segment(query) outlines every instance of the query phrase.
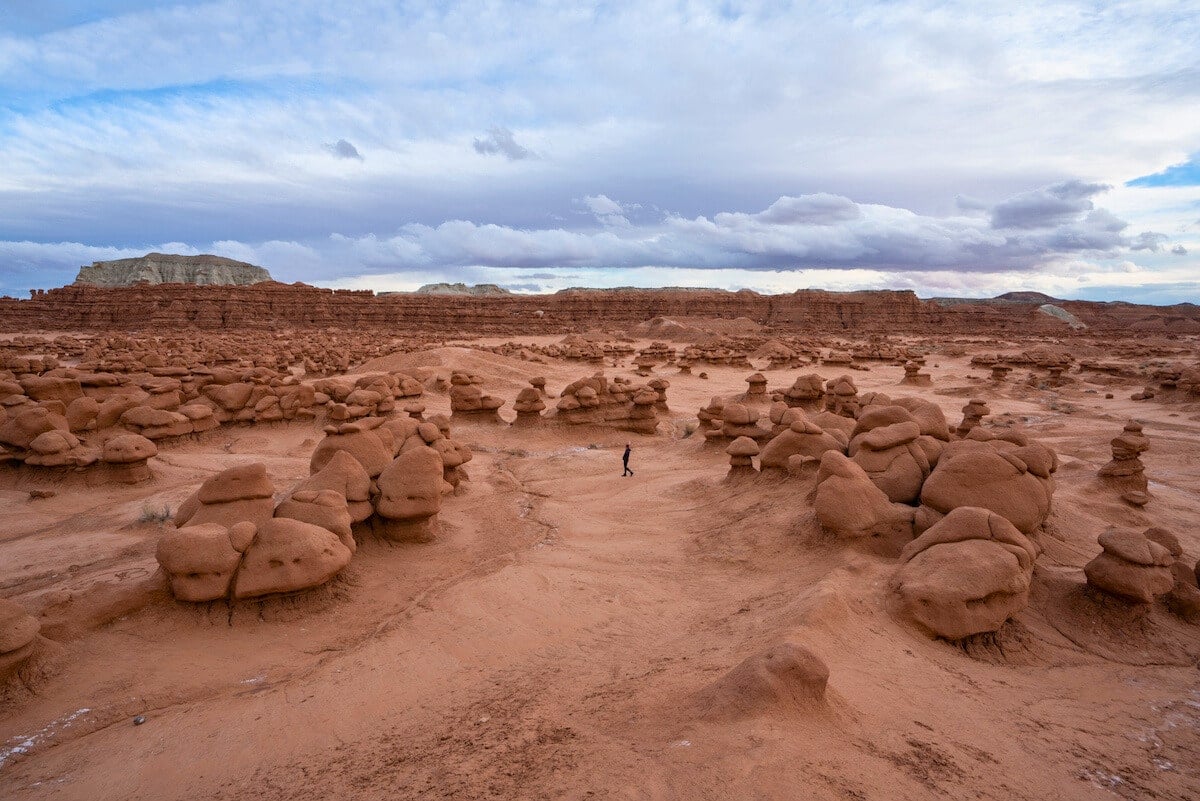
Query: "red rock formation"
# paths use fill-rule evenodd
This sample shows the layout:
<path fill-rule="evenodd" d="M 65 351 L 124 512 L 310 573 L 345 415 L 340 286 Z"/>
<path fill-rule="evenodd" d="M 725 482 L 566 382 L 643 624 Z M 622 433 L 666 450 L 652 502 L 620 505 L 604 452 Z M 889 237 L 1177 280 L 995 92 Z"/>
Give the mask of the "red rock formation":
<path fill-rule="evenodd" d="M 109 288 L 73 285 L 47 291 L 35 290 L 27 301 L 0 297 L 0 330 L 129 330 L 193 328 L 205 330 L 348 327 L 398 330 L 544 333 L 609 326 L 626 327 L 659 316 L 743 317 L 765 326 L 812 331 L 894 332 L 899 331 L 1037 331 L 1067 335 L 1071 329 L 1026 304 L 965 302 L 948 305 L 918 299 L 912 292 L 886 291 L 839 293 L 805 290 L 786 295 L 762 295 L 746 290 L 733 293 L 715 290 L 569 290 L 550 295 L 470 296 L 397 293 L 377 296 L 369 291 L 333 290 L 302 285 L 266 282 L 249 286 L 203 286 L 167 284 Z M 1185 332 L 1200 325 L 1200 310 L 1187 306 L 1161 307 L 1079 302 L 1061 304 L 1095 331 L 1143 327 L 1164 332 Z"/>

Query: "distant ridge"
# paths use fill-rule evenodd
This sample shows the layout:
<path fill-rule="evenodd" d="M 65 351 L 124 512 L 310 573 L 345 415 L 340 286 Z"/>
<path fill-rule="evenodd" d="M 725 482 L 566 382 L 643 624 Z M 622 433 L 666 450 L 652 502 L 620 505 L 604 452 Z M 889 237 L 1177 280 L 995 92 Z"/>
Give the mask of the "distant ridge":
<path fill-rule="evenodd" d="M 1057 303 L 1061 300 L 1040 292 L 1032 291 L 1014 291 L 998 295 L 995 299 L 1002 300 L 1042 305 L 1047 304 Z"/>
<path fill-rule="evenodd" d="M 512 295 L 510 291 L 494 284 L 485 284 L 469 285 L 461 283 L 434 283 L 423 285 L 415 293 L 422 294 L 449 295 L 482 296 Z"/>
<path fill-rule="evenodd" d="M 75 283 L 107 287 L 131 286 L 138 283 L 161 284 L 228 285 L 242 286 L 271 281 L 271 276 L 266 269 L 247 263 L 213 255 L 188 256 L 172 254 L 150 253 L 143 257 L 95 262 L 90 266 L 81 267 Z"/>

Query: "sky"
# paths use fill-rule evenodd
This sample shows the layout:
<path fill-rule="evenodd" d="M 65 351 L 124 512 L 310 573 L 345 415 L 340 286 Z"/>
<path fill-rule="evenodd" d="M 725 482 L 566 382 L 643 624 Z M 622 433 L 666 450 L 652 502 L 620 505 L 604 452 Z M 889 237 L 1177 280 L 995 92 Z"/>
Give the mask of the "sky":
<path fill-rule="evenodd" d="M 1013 290 L 1038 290 L 1058 297 L 1155 303 L 1200 302 L 1200 0 L 1115 2 L 734 2 L 435 2 L 274 0 L 169 3 L 146 0 L 0 0 L 0 294 L 25 297 L 28 290 L 70 284 L 82 264 L 151 252 L 213 253 L 265 266 L 277 280 L 346 288 L 407 291 L 432 282 L 494 283 L 526 293 L 577 286 L 703 286 L 776 292 L 800 289 L 911 289 L 929 296 L 986 297 Z"/>

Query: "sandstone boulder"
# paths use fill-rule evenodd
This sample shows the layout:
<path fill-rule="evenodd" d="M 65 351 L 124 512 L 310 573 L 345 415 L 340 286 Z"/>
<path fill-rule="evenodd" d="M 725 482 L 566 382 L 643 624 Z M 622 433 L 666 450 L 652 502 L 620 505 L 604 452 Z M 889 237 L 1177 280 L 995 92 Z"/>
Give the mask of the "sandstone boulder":
<path fill-rule="evenodd" d="M 259 528 L 252 544 L 245 553 L 245 557 L 233 583 L 234 597 L 241 599 L 298 591 L 318 586 L 329 581 L 349 563 L 352 552 L 336 534 L 320 526 L 285 517 L 271 518 Z"/>
<path fill-rule="evenodd" d="M 203 523 L 166 531 L 160 537 L 156 553 L 157 560 L 167 576 L 173 596 L 180 601 L 201 602 L 230 598 L 232 581 L 245 552 L 254 539 L 257 529 L 253 523 L 241 522 L 230 526 L 213 523 Z"/>
<path fill-rule="evenodd" d="M 981 507 L 995 512 L 1010 521 L 1024 534 L 1029 535 L 1042 524 L 1050 512 L 1054 486 L 1050 472 L 1054 467 L 1054 459 L 1047 459 L 1046 454 L 1051 452 L 1043 446 L 1028 449 L 1030 461 L 1035 462 L 1036 473 L 1019 454 L 1020 448 L 1007 443 L 994 441 L 984 442 L 968 439 L 946 445 L 935 467 L 921 488 L 920 497 L 921 506 L 916 517 L 917 531 L 924 531 L 955 508 L 966 506 Z"/>
<path fill-rule="evenodd" d="M 837 450 L 829 450 L 822 455 L 817 477 L 817 485 L 814 503 L 817 519 L 822 528 L 840 538 L 850 539 L 877 538 L 890 545 L 898 545 L 912 539 L 914 510 L 910 507 L 890 502 L 885 493 L 878 488 L 863 469 Z"/>
<path fill-rule="evenodd" d="M 1135 603 L 1151 603 L 1158 597 L 1171 591 L 1175 581 L 1171 569 L 1174 558 L 1168 548 L 1146 537 L 1144 533 L 1126 530 L 1108 529 L 1097 538 L 1103 552 L 1083 567 L 1089 585 L 1101 591 Z"/>
<path fill-rule="evenodd" d="M 152 440 L 137 434 L 120 434 L 106 441 L 103 447 L 101 458 L 104 463 L 110 465 L 115 478 L 126 483 L 135 483 L 149 479 L 151 476 L 147 461 L 158 454 L 158 449 Z"/>
<path fill-rule="evenodd" d="M 804 417 L 792 421 L 786 429 L 771 439 L 762 449 L 760 457 L 760 465 L 763 470 L 772 469 L 787 469 L 789 458 L 798 455 L 819 460 L 825 452 L 831 450 L 842 451 L 845 446 L 845 441 L 827 432 Z"/>
<path fill-rule="evenodd" d="M 976 507 L 958 507 L 906 546 L 900 556 L 901 565 L 893 578 L 893 589 L 899 598 L 903 614 L 937 636 L 952 640 L 998 629 L 1007 619 L 1027 605 L 1034 561 L 1039 552 L 1037 546 L 1004 518 L 988 510 Z"/>
<path fill-rule="evenodd" d="M 275 518 L 287 518 L 319 526 L 333 533 L 352 554 L 356 551 L 357 545 L 352 533 L 352 520 L 345 496 L 336 490 L 302 490 L 294 492 L 277 506 L 274 513 Z"/>
<path fill-rule="evenodd" d="M 229 468 L 207 479 L 201 486 L 198 491 L 180 506 L 175 517 L 176 526 L 180 527 L 214 523 L 227 527 L 243 522 L 249 522 L 259 527 L 274 515 L 273 487 L 267 475 L 265 463 L 252 463 Z"/>
<path fill-rule="evenodd" d="M 371 501 L 371 478 L 358 460 L 348 452 L 339 450 L 332 453 L 329 459 L 320 470 L 298 483 L 292 490 L 292 494 L 309 491 L 320 493 L 327 490 L 336 492 L 346 499 L 348 513 L 353 523 L 367 520 L 373 512 Z"/>
<path fill-rule="evenodd" d="M 335 452 L 344 451 L 357 460 L 372 478 L 376 477 L 391 463 L 394 453 L 394 441 L 388 428 L 381 428 L 383 421 L 378 418 L 365 418 L 355 422 L 325 427 L 325 436 L 315 449 L 310 459 L 310 473 L 318 473 L 329 461 Z"/>
<path fill-rule="evenodd" d="M 378 481 L 380 495 L 376 505 L 375 530 L 387 539 L 424 542 L 432 540 L 436 534 L 436 516 L 441 506 L 443 478 L 443 463 L 437 451 L 425 445 L 401 453 L 380 475 Z"/>

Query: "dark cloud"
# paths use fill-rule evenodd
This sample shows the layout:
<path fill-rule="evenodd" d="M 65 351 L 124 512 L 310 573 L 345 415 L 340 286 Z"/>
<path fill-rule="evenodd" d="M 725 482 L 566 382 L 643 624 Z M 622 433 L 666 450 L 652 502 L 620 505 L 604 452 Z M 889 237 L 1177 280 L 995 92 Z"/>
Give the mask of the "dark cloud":
<path fill-rule="evenodd" d="M 1048 228 L 1068 223 L 1082 213 L 1095 208 L 1091 198 L 1109 189 L 1109 185 L 1071 180 L 1014 196 L 996 205 L 992 210 L 992 227 L 996 229 L 1027 229 Z"/>
<path fill-rule="evenodd" d="M 537 157 L 532 151 L 516 142 L 513 132 L 505 127 L 494 127 L 489 129 L 486 136 L 474 138 L 473 147 L 476 152 L 485 155 L 492 155 L 499 154 L 512 161 L 528 159 Z"/>
<path fill-rule="evenodd" d="M 336 157 L 342 159 L 348 159 L 363 160 L 363 158 L 355 146 L 345 139 L 340 139 L 335 143 L 325 145 L 325 148 Z"/>
<path fill-rule="evenodd" d="M 1182 256 L 1188 255 L 1188 251 L 1184 245 L 1180 244 L 1172 248 L 1171 251 L 1172 254 Z"/>

